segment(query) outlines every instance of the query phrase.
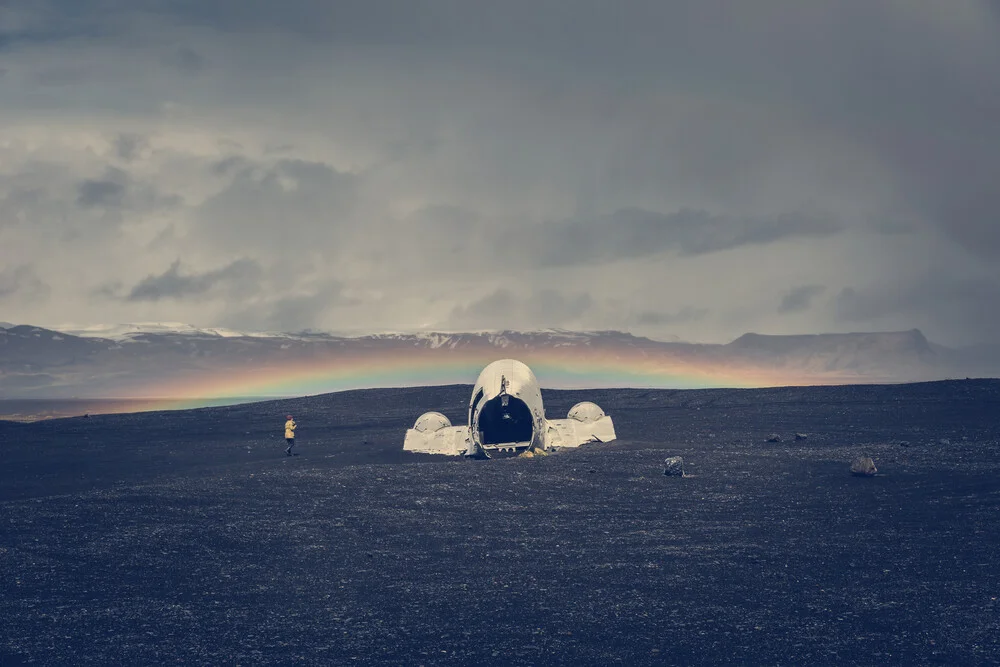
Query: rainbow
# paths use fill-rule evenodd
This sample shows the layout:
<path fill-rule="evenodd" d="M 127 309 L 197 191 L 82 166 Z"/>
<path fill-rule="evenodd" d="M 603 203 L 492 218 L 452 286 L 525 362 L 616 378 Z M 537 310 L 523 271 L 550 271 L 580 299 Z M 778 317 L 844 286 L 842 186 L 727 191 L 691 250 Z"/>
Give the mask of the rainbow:
<path fill-rule="evenodd" d="M 631 348 L 583 348 L 574 346 L 536 349 L 483 348 L 450 350 L 419 348 L 407 350 L 371 350 L 347 355 L 327 354 L 311 359 L 255 366 L 207 368 L 129 389 L 131 396 L 159 409 L 180 409 L 280 397 L 305 396 L 352 389 L 459 384 L 472 384 L 482 368 L 492 360 L 510 356 L 531 366 L 543 388 L 559 389 L 613 387 L 667 388 L 758 387 L 797 384 L 830 384 L 845 381 L 841 378 L 797 377 L 781 370 L 688 362 L 667 353 Z"/>

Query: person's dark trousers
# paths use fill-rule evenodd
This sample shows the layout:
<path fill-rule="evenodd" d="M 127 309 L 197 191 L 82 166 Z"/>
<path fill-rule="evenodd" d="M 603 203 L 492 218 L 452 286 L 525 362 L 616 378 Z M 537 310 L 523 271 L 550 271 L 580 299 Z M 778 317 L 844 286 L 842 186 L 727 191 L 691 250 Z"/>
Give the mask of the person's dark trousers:
<path fill-rule="evenodd" d="M 287 447 L 285 451 L 288 456 L 291 456 L 292 454 L 291 450 L 295 443 L 293 438 L 286 438 Z"/>

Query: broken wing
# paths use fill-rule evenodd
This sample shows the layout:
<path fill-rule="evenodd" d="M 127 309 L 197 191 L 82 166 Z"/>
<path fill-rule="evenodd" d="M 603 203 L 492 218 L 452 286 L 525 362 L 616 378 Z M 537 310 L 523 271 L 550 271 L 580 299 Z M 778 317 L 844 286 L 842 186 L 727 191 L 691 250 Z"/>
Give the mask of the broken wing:
<path fill-rule="evenodd" d="M 404 451 L 457 456 L 465 453 L 469 446 L 469 430 L 467 426 L 450 426 L 431 431 L 422 431 L 412 428 L 407 430 L 404 442 Z"/>
<path fill-rule="evenodd" d="M 546 448 L 571 448 L 592 442 L 607 442 L 617 439 L 611 417 L 605 415 L 595 420 L 585 422 L 574 419 L 566 419 L 546 420 Z"/>

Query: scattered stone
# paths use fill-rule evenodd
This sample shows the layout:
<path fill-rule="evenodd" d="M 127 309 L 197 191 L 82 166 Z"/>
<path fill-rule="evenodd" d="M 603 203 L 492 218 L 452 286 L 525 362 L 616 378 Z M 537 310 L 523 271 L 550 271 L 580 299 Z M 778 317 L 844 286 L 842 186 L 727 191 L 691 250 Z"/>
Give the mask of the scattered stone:
<path fill-rule="evenodd" d="M 664 469 L 663 474 L 666 476 L 672 476 L 683 477 L 684 474 L 683 469 L 683 457 L 668 457 L 664 462 Z"/>
<path fill-rule="evenodd" d="M 857 476 L 871 477 L 876 475 L 878 471 L 871 457 L 867 456 L 859 456 L 852 463 L 850 469 L 851 474 Z"/>
<path fill-rule="evenodd" d="M 938 441 L 940 445 L 942 445 L 947 446 L 951 444 L 950 440 L 946 438 L 943 438 Z"/>
<path fill-rule="evenodd" d="M 804 440 L 808 438 L 808 434 L 802 433 L 795 433 L 795 440 L 800 441 L 800 440 Z"/>
<path fill-rule="evenodd" d="M 530 450 L 526 450 L 517 456 L 520 458 L 532 458 L 536 455 Z"/>
<path fill-rule="evenodd" d="M 910 446 L 910 442 L 905 440 L 902 440 L 898 442 L 899 445 L 903 447 L 908 447 Z"/>
<path fill-rule="evenodd" d="M 781 442 L 781 438 L 780 435 L 776 434 L 771 434 L 767 437 L 766 441 L 769 442 Z"/>

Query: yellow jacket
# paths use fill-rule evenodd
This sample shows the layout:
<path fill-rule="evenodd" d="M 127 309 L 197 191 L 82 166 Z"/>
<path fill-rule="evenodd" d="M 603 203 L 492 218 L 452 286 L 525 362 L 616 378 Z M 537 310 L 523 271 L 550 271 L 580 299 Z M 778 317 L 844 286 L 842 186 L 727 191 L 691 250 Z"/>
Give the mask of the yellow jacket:
<path fill-rule="evenodd" d="M 294 438 L 294 432 L 296 427 L 296 423 L 292 420 L 287 420 L 285 426 L 285 439 Z"/>

